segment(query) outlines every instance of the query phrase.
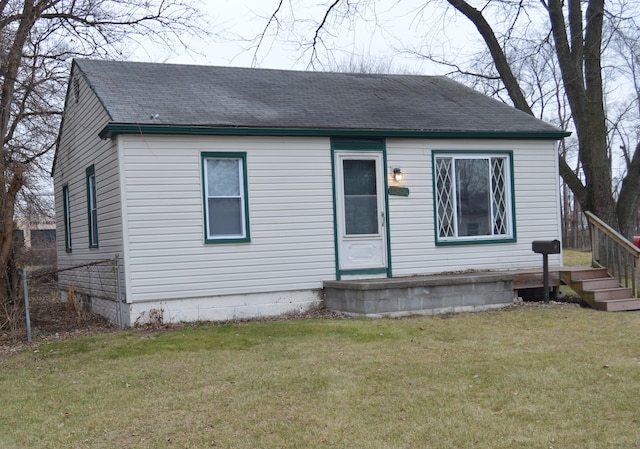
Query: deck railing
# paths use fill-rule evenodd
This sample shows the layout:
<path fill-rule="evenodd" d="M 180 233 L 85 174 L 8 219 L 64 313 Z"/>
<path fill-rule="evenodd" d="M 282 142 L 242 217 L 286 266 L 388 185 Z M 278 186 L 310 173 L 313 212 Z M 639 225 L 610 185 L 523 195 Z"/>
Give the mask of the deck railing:
<path fill-rule="evenodd" d="M 595 215 L 587 211 L 585 213 L 589 222 L 592 253 L 592 265 L 595 267 L 606 267 L 610 275 L 618 278 L 621 286 L 628 288 L 632 288 L 634 297 L 638 297 L 638 258 L 640 255 L 640 249 L 611 227 Z"/>

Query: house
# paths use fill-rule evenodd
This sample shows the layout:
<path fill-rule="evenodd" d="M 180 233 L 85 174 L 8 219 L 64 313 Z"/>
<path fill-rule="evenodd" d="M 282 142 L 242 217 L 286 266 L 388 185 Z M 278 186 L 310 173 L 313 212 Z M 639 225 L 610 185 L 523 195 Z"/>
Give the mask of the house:
<path fill-rule="evenodd" d="M 14 244 L 21 248 L 21 258 L 25 264 L 31 267 L 54 266 L 57 258 L 56 241 L 56 227 L 55 218 L 42 213 L 35 212 L 15 216 L 15 239 Z"/>
<path fill-rule="evenodd" d="M 16 234 L 23 243 L 25 248 L 37 250 L 43 250 L 48 249 L 55 244 L 56 236 L 56 227 L 55 218 L 41 214 L 36 215 L 16 216 Z"/>
<path fill-rule="evenodd" d="M 53 171 L 56 205 L 59 281 L 64 295 L 70 289 L 89 306 L 116 321 L 115 298 L 102 285 L 113 282 L 113 266 L 107 264 L 100 275 L 82 269 L 94 261 L 120 259 L 123 322 L 130 324 L 160 316 L 166 321 L 215 320 L 274 315 L 318 305 L 323 299 L 323 282 L 360 278 L 398 278 L 439 273 L 540 267 L 540 255 L 532 252 L 532 240 L 561 238 L 557 144 L 567 133 L 445 77 L 311 72 L 90 60 L 73 62 Z M 549 255 L 549 264 L 561 265 L 560 255 Z"/>

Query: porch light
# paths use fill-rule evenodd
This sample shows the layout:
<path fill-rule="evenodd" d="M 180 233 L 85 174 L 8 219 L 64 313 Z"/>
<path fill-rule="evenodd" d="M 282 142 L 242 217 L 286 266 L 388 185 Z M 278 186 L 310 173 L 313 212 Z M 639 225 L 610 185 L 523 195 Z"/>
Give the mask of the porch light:
<path fill-rule="evenodd" d="M 404 176 L 400 168 L 394 168 L 393 171 L 393 177 L 395 181 L 399 182 L 403 180 L 403 176 Z"/>

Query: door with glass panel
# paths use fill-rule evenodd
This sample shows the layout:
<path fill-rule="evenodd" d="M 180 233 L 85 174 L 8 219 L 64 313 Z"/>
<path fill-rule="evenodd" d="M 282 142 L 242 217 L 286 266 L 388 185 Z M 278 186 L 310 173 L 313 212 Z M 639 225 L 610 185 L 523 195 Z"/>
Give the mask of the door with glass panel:
<path fill-rule="evenodd" d="M 339 271 L 350 271 L 355 275 L 365 275 L 386 274 L 387 262 L 387 247 L 385 185 L 382 152 L 339 151 L 335 153 L 336 193 L 336 215 Z"/>

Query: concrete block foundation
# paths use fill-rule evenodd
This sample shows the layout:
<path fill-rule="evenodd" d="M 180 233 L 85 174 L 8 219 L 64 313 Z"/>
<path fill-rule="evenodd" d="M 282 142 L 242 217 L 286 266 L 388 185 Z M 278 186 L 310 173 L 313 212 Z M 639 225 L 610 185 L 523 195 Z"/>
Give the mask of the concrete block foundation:
<path fill-rule="evenodd" d="M 324 282 L 324 304 L 327 309 L 357 316 L 375 317 L 380 316 L 397 316 L 417 314 L 433 314 L 455 312 L 487 310 L 512 304 L 514 298 L 513 273 L 470 273 L 450 275 L 439 275 L 378 279 L 367 279 Z"/>

